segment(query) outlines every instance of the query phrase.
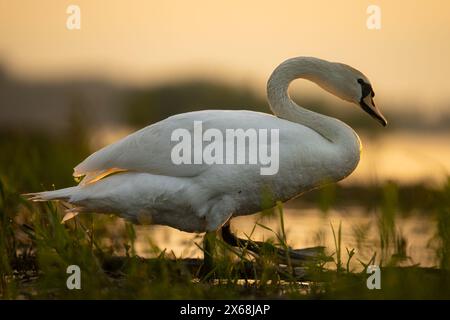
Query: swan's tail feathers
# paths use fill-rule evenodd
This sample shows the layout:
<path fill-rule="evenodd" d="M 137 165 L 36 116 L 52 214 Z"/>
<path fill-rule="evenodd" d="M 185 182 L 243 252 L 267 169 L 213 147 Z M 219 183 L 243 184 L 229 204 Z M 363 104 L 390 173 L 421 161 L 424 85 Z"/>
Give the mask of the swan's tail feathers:
<path fill-rule="evenodd" d="M 66 202 L 70 202 L 71 197 L 72 197 L 79 187 L 71 187 L 52 191 L 48 191 L 33 193 L 24 194 L 23 196 L 32 201 L 45 201 L 60 200 Z M 65 223 L 66 221 L 71 219 L 78 215 L 81 211 L 82 213 L 84 208 L 76 206 L 77 207 L 72 207 L 65 210 L 65 214 L 61 222 L 61 223 Z M 65 205 L 66 209 L 68 207 Z"/>
<path fill-rule="evenodd" d="M 58 200 L 69 201 L 71 197 L 75 192 L 78 188 L 79 187 L 68 187 L 70 188 L 66 188 L 52 191 L 48 191 L 33 193 L 23 194 L 28 200 L 35 201 L 45 201 Z"/>

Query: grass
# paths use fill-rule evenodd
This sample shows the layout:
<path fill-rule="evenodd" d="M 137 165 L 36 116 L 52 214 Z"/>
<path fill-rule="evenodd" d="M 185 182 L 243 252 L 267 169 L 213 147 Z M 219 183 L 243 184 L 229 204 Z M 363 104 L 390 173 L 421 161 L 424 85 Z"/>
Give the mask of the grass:
<path fill-rule="evenodd" d="M 51 141 L 42 137 L 30 139 L 26 135 L 0 135 L 0 255 L 0 298 L 6 299 L 220 299 L 288 298 L 301 299 L 332 299 L 355 298 L 359 299 L 422 298 L 450 299 L 450 177 L 442 187 L 415 186 L 402 186 L 392 182 L 359 189 L 361 196 L 359 207 L 369 214 L 379 212 L 377 227 L 377 244 L 368 248 L 363 244 L 367 242 L 368 225 L 352 225 L 350 234 L 354 237 L 355 248 L 342 247 L 344 230 L 341 223 L 337 226 L 331 224 L 328 232 L 334 238 L 334 248 L 327 248 L 332 262 L 319 261 L 300 266 L 287 257 L 287 263 L 281 266 L 273 252 L 273 247 L 289 249 L 289 235 L 286 229 L 282 205 L 278 203 L 272 210 L 265 210 L 247 238 L 253 239 L 256 228 L 263 228 L 271 232 L 272 236 L 266 240 L 261 254 L 257 257 L 245 248 L 240 250 L 230 247 L 218 237 L 214 237 L 214 278 L 205 279 L 199 276 L 200 261 L 193 259 L 181 259 L 170 252 L 170 248 L 162 249 L 149 240 L 148 246 L 152 249 L 153 259 L 144 259 L 136 255 L 137 238 L 134 225 L 127 223 L 113 233 L 107 228 L 120 218 L 100 215 L 81 215 L 65 224 L 60 223 L 63 214 L 61 206 L 54 203 L 29 203 L 19 195 L 24 192 L 40 190 L 71 185 L 70 173 L 77 160 L 84 158 L 88 152 L 86 144 L 64 139 Z M 426 269 L 408 262 L 408 241 L 398 224 L 398 216 L 410 214 L 413 210 L 428 216 L 436 222 L 436 230 L 428 245 L 435 251 L 436 267 Z M 325 218 L 331 208 L 345 208 L 354 198 L 344 203 L 348 190 L 338 185 L 331 185 L 304 197 L 305 203 L 321 209 Z M 373 264 L 380 265 L 382 274 L 382 290 L 368 290 L 366 286 L 367 266 Z M 67 290 L 67 266 L 76 264 L 81 268 L 82 290 Z M 278 219 L 278 230 L 271 229 L 264 223 L 265 219 Z"/>

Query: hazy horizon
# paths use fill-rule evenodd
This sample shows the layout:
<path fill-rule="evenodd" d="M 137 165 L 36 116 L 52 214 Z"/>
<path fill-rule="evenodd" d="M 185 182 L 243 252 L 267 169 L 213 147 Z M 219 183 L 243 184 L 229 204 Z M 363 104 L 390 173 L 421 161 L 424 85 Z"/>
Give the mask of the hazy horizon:
<path fill-rule="evenodd" d="M 367 8 L 373 2 L 352 0 L 335 3 L 323 1 L 283 1 L 271 3 L 257 1 L 216 3 L 207 1 L 173 1 L 169 3 L 138 1 L 131 3 L 80 0 L 76 3 L 81 8 L 81 30 L 66 30 L 67 7 L 72 2 L 46 0 L 24 4 L 20 1 L 10 2 L 0 0 L 0 60 L 11 74 L 22 79 L 62 79 L 82 76 L 105 79 L 116 83 L 138 85 L 171 82 L 190 77 L 212 78 L 264 92 L 266 79 L 275 66 L 287 58 L 300 55 L 313 56 L 349 64 L 360 70 L 370 78 L 376 90 L 379 103 L 388 102 L 401 108 L 417 108 L 429 113 L 448 109 L 450 98 L 446 76 L 450 71 L 450 42 L 444 40 L 450 38 L 450 3 L 438 1 L 376 1 L 381 9 L 381 30 L 370 30 L 366 28 Z M 325 98 L 330 98 L 313 85 L 302 82 L 293 86 Z"/>

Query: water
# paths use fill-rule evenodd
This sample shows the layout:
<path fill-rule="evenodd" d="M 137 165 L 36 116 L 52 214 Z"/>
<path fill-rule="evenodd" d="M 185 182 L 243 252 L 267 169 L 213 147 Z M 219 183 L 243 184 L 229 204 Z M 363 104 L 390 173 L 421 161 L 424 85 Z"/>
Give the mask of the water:
<path fill-rule="evenodd" d="M 376 138 L 372 138 L 364 135 L 360 135 L 363 146 L 360 163 L 357 168 L 343 183 L 353 184 L 354 183 L 374 183 L 382 181 L 391 180 L 397 181 L 400 183 L 415 183 L 424 181 L 438 184 L 443 182 L 450 173 L 450 131 L 437 134 L 422 132 L 389 132 L 385 135 Z"/>
<path fill-rule="evenodd" d="M 326 245 L 328 253 L 333 253 L 335 249 L 333 237 L 330 224 L 333 223 L 336 233 L 340 222 L 342 223 L 342 260 L 346 263 L 347 255 L 345 248 L 355 249 L 356 253 L 354 257 L 367 263 L 376 250 L 378 258 L 381 253 L 378 226 L 379 212 L 368 214 L 361 208 L 354 207 L 344 210 L 332 210 L 325 215 L 317 209 L 301 209 L 287 204 L 284 208 L 284 215 L 288 244 L 294 248 L 302 248 L 319 245 Z M 194 243 L 202 245 L 202 236 L 179 231 L 172 228 L 161 226 L 137 226 L 137 253 L 142 256 L 147 257 L 152 255 L 148 240 L 150 239 L 161 249 L 166 248 L 168 253 L 172 251 L 178 257 L 202 257 L 202 252 Z M 396 228 L 407 241 L 406 252 L 410 259 L 404 263 L 408 265 L 418 263 L 422 266 L 432 266 L 436 265 L 434 249 L 429 246 L 430 240 L 433 236 L 435 231 L 435 222 L 428 217 L 418 214 L 396 218 Z M 250 235 L 257 220 L 275 231 L 279 231 L 279 222 L 277 217 L 261 219 L 261 215 L 257 215 L 235 218 L 232 222 L 232 230 L 239 236 L 245 238 Z M 275 236 L 269 231 L 257 226 L 251 238 L 255 240 L 263 240 Z M 359 242 L 354 233 L 357 228 L 365 230 L 366 238 Z M 356 268 L 361 266 L 356 259 L 351 264 Z"/>

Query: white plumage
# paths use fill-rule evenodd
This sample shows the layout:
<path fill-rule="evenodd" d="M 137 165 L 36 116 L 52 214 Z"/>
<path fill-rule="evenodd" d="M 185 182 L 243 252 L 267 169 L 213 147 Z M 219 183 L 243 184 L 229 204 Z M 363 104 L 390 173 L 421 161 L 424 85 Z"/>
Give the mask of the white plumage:
<path fill-rule="evenodd" d="M 371 111 L 365 110 L 385 124 L 385 120 L 375 106 L 372 99 L 365 96 L 360 79 L 373 92 L 366 77 L 358 71 L 348 66 L 314 58 L 300 57 L 285 61 L 274 72 L 268 82 L 268 99 L 275 116 L 263 113 L 247 111 L 207 110 L 176 115 L 142 129 L 94 153 L 77 166 L 74 171 L 74 176 L 86 176 L 78 186 L 59 190 L 31 194 L 33 200 L 63 200 L 75 206 L 68 214 L 68 219 L 79 212 L 115 213 L 135 223 L 150 223 L 166 225 L 185 231 L 194 232 L 212 231 L 218 229 L 233 216 L 252 214 L 261 210 L 268 193 L 272 200 L 286 201 L 326 182 L 339 181 L 351 173 L 359 163 L 360 141 L 355 132 L 341 121 L 301 108 L 290 99 L 287 92 L 289 83 L 298 77 L 308 79 L 341 98 L 359 105 L 364 102 Z M 279 172 L 274 175 L 260 175 L 260 165 L 240 164 L 174 164 L 171 159 L 171 151 L 176 142 L 171 141 L 171 133 L 180 127 L 192 131 L 194 121 L 202 121 L 204 130 L 214 128 L 223 131 L 227 129 L 279 129 Z"/>

